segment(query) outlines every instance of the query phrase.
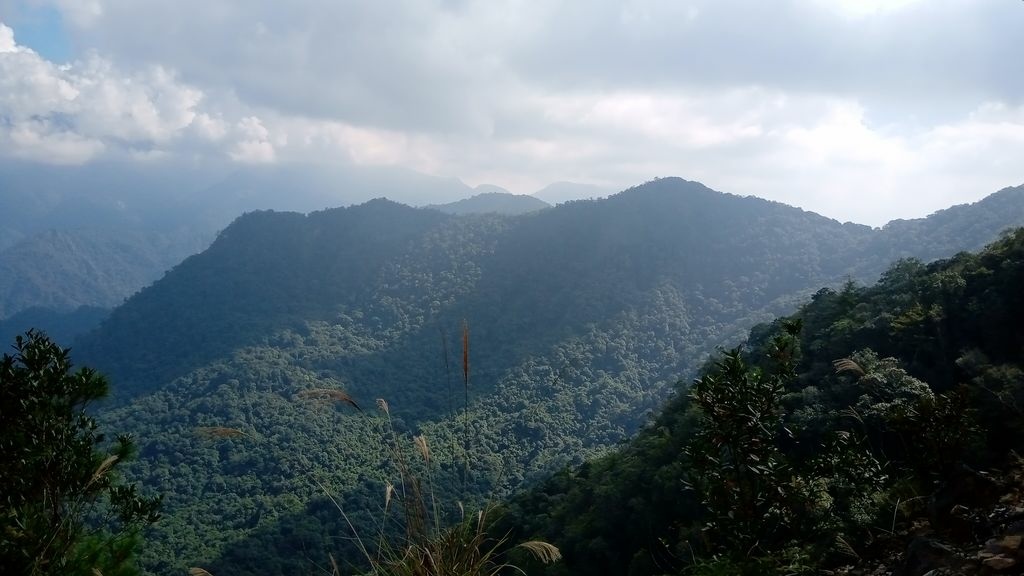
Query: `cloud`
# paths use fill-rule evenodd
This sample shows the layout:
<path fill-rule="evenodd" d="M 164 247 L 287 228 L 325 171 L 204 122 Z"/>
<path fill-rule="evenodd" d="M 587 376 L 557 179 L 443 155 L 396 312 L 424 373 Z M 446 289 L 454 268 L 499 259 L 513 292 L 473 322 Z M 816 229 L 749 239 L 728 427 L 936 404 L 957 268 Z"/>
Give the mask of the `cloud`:
<path fill-rule="evenodd" d="M 274 161 L 276 155 L 274 146 L 269 140 L 269 133 L 259 118 L 251 116 L 242 119 L 235 128 L 241 136 L 230 153 L 230 157 L 234 160 L 247 163 L 269 163 Z"/>
<path fill-rule="evenodd" d="M 18 45 L 8 28 L 0 27 L 0 110 L 7 153 L 39 158 L 76 163 L 114 155 L 196 155 L 243 163 L 338 162 L 398 166 L 529 192 L 561 179 L 622 188 L 656 176 L 681 175 L 726 191 L 778 199 L 839 218 L 879 224 L 889 217 L 919 215 L 952 203 L 971 200 L 1022 180 L 1024 77 L 1017 72 L 1018 31 L 1024 27 L 1024 8 L 1019 3 L 966 0 L 780 0 L 562 0 L 553 3 L 518 0 L 397 0 L 388 3 L 351 0 L 310 0 L 296 4 L 226 0 L 221 2 L 134 0 L 43 1 L 63 9 L 74 44 L 87 50 L 68 66 L 57 67 Z M 16 128 L 23 144 L 11 153 Z"/>
<path fill-rule="evenodd" d="M 0 144 L 0 155 L 55 164 L 79 164 L 102 157 L 157 158 L 173 153 L 184 154 L 201 151 L 243 162 L 267 162 L 275 159 L 274 140 L 256 115 L 237 102 L 230 102 L 225 109 L 204 108 L 206 96 L 203 90 L 180 81 L 176 73 L 161 64 L 152 64 L 127 72 L 107 58 L 93 52 L 66 65 L 55 65 L 28 48 L 18 45 L 13 30 L 0 22 Z M 275 140 L 283 143 L 286 135 L 278 135 Z"/>
<path fill-rule="evenodd" d="M 0 53 L 12 53 L 16 52 L 20 49 L 16 44 L 14 38 L 13 30 L 8 27 L 0 25 Z"/>
<path fill-rule="evenodd" d="M 94 54 L 68 65 L 58 66 L 44 59 L 33 51 L 16 44 L 12 30 L 0 23 L 0 140 L 7 142 L 6 153 L 25 158 L 62 163 L 78 163 L 86 161 L 111 148 L 127 150 L 158 147 L 179 137 L 195 120 L 203 92 L 178 82 L 172 73 L 158 65 L 134 74 L 123 74 L 112 62 Z"/>

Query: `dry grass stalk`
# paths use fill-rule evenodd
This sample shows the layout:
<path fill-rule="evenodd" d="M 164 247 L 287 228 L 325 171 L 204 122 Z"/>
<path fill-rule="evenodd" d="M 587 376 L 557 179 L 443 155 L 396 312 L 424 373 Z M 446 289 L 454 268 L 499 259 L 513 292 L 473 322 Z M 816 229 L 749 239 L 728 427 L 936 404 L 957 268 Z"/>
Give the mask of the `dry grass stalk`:
<path fill-rule="evenodd" d="M 854 549 L 841 535 L 837 535 L 836 540 L 836 549 L 841 553 L 852 558 L 860 559 L 859 555 Z"/>
<path fill-rule="evenodd" d="M 190 576 L 213 576 L 211 573 L 204 569 L 196 567 L 193 567 L 188 570 Z"/>
<path fill-rule="evenodd" d="M 414 442 L 417 449 L 426 463 L 429 465 L 431 460 L 431 452 L 426 439 L 424 435 L 414 436 Z"/>
<path fill-rule="evenodd" d="M 845 358 L 833 361 L 833 367 L 836 373 L 851 372 L 855 374 L 859 377 L 864 376 L 865 372 L 862 367 L 850 358 Z"/>
<path fill-rule="evenodd" d="M 213 426 L 211 427 L 199 427 L 195 428 L 196 434 L 202 437 L 211 439 L 232 438 L 243 436 L 247 438 L 248 434 L 236 428 Z"/>
<path fill-rule="evenodd" d="M 385 495 L 385 511 L 387 510 L 395 492 L 395 487 L 389 480 L 386 484 Z"/>
<path fill-rule="evenodd" d="M 119 458 L 117 455 L 111 455 L 104 460 L 98 467 L 87 483 L 87 487 L 93 484 L 109 471 Z"/>
<path fill-rule="evenodd" d="M 529 552 L 537 559 L 545 564 L 549 564 L 559 560 L 562 556 L 559 549 L 555 546 L 547 542 L 534 540 L 521 543 L 517 546 L 523 548 Z"/>
<path fill-rule="evenodd" d="M 345 403 L 353 407 L 361 413 L 361 409 L 351 396 L 339 389 L 327 388 L 316 388 L 302 391 L 297 394 L 298 398 L 310 399 L 325 402 L 340 402 Z"/>

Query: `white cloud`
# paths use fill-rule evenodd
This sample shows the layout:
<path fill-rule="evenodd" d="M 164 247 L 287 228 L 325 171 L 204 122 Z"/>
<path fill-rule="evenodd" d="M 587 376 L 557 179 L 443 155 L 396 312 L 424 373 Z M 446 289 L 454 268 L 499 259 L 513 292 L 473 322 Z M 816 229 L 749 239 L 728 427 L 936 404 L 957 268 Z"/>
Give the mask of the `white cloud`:
<path fill-rule="evenodd" d="M 269 163 L 275 161 L 276 153 L 274 146 L 270 141 L 270 134 L 259 118 L 251 116 L 244 118 L 237 123 L 236 130 L 240 135 L 235 145 L 229 154 L 233 160 L 246 163 Z"/>
<path fill-rule="evenodd" d="M 18 124 L 6 130 L 0 129 L 0 142 L 12 157 L 29 160 L 42 160 L 55 164 L 81 164 L 99 155 L 105 148 L 102 142 L 80 136 L 74 133 L 56 129 L 44 120 L 38 120 Z"/>
<path fill-rule="evenodd" d="M 79 91 L 78 99 L 89 106 L 88 111 L 79 106 L 77 127 L 85 133 L 102 134 L 110 138 L 159 144 L 173 138 L 192 123 L 196 116 L 197 106 L 202 98 L 202 91 L 178 83 L 171 73 L 159 66 L 154 66 L 143 72 L 129 76 L 120 74 L 109 61 L 94 56 L 68 70 L 68 75 Z"/>
<path fill-rule="evenodd" d="M 216 142 L 226 139 L 230 131 L 221 111 L 203 111 L 204 91 L 180 81 L 174 73 L 158 63 L 135 71 L 124 71 L 109 59 L 93 53 L 60 67 L 17 43 L 12 29 L 0 22 L 0 142 L 6 143 L 0 154 L 43 162 L 64 163 L 84 163 L 102 155 L 126 155 L 138 158 L 152 158 L 206 141 Z M 246 119 L 239 124 L 232 154 L 249 161 L 273 158 L 273 148 L 258 122 Z M 241 116 L 243 110 L 235 109 L 227 113 Z"/>
<path fill-rule="evenodd" d="M 192 125 L 196 131 L 202 138 L 213 141 L 218 141 L 222 139 L 227 135 L 228 129 L 227 125 L 222 118 L 213 116 L 206 113 L 198 113 L 194 119 Z"/>
<path fill-rule="evenodd" d="M 843 219 L 882 224 L 887 217 L 920 215 L 948 204 L 970 200 L 1023 179 L 1024 80 L 1013 57 L 1024 20 L 1024 7 L 1014 2 L 980 3 L 967 0 L 783 0 L 774 4 L 748 0 L 565 0 L 541 3 L 518 0 L 400 0 L 396 3 L 326 0 L 289 4 L 243 0 L 159 2 L 155 0 L 47 0 L 63 9 L 76 46 L 96 50 L 60 68 L 19 46 L 8 28 L 0 27 L 0 131 L 10 143 L 16 128 L 25 146 L 0 153 L 20 155 L 69 162 L 119 154 L 152 159 L 174 154 L 224 158 L 243 163 L 336 162 L 395 165 L 529 193 L 554 180 L 575 180 L 624 188 L 656 176 L 681 175 L 726 191 L 774 198 Z"/>
<path fill-rule="evenodd" d="M 14 35 L 12 29 L 0 23 L 0 53 L 12 53 L 18 51 L 19 49 L 14 39 Z"/>

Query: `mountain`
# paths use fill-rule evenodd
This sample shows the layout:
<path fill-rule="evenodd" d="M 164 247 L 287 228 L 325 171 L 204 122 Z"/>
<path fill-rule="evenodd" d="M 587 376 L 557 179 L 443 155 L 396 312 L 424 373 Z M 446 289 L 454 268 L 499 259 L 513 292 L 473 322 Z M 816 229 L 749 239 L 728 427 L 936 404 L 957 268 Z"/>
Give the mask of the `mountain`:
<path fill-rule="evenodd" d="M 150 283 L 185 257 L 202 249 L 208 241 L 191 234 L 123 229 L 88 229 L 52 230 L 33 233 L 0 252 L 0 320 L 31 308 L 49 309 L 54 312 L 67 312 L 82 306 L 113 308 L 138 289 Z"/>
<path fill-rule="evenodd" d="M 0 201 L 15 208 L 0 214 L 0 320 L 32 307 L 47 311 L 51 320 L 80 306 L 110 308 L 160 277 L 168 268 L 206 247 L 215 235 L 242 212 L 267 209 L 306 212 L 359 203 L 381 197 L 412 205 L 431 205 L 453 214 L 493 212 L 516 215 L 548 206 L 528 196 L 515 196 L 499 186 L 483 185 L 471 188 L 455 178 L 434 177 L 401 168 L 361 166 L 341 162 L 333 165 L 257 165 L 242 169 L 213 162 L 186 161 L 136 162 L 101 162 L 78 166 L 49 166 L 3 159 L 0 163 Z M 547 188 L 556 197 L 573 189 L 574 198 L 599 195 L 590 187 L 560 182 Z"/>
<path fill-rule="evenodd" d="M 510 191 L 500 186 L 489 184 L 481 184 L 476 186 L 473 190 L 475 194 L 488 194 L 492 193 L 501 194 L 512 194 Z"/>
<path fill-rule="evenodd" d="M 53 341 L 64 342 L 72 342 L 75 338 L 96 328 L 109 313 L 111 309 L 89 306 L 81 306 L 72 310 L 66 311 L 58 311 L 48 308 L 28 308 L 0 321 L 0 341 L 7 342 L 13 342 L 16 336 L 23 334 L 31 329 L 44 331 Z"/>
<path fill-rule="evenodd" d="M 79 306 L 112 307 L 161 276 L 166 270 L 209 245 L 215 235 L 241 213 L 263 208 L 304 212 L 357 203 L 384 196 L 407 203 L 448 202 L 469 196 L 474 190 L 454 178 L 437 178 L 398 168 L 382 168 L 347 165 L 280 165 L 252 166 L 241 170 L 223 165 L 177 161 L 142 163 L 93 163 L 82 166 L 43 166 L 26 162 L 0 161 L 0 200 L 12 209 L 0 212 L 0 320 L 29 308 L 50 310 L 52 319 Z"/>
<path fill-rule="evenodd" d="M 55 166 L 0 160 L 0 194 L 5 204 L 17 208 L 0 213 L 0 250 L 29 235 L 50 230 L 65 231 L 85 228 L 105 230 L 124 229 L 166 232 L 189 230 L 212 236 L 245 211 L 270 209 L 306 212 L 330 207 L 358 203 L 385 196 L 399 202 L 419 204 L 451 202 L 472 195 L 473 189 L 456 179 L 429 176 L 401 168 L 361 166 L 341 162 L 333 165 L 274 164 L 250 166 L 240 169 L 232 165 L 184 161 L 146 162 L 105 162 L 76 166 Z"/>
<path fill-rule="evenodd" d="M 541 538 L 559 547 L 565 558 L 550 574 L 706 574 L 820 573 L 840 569 L 844 573 L 994 573 L 1016 564 L 1016 547 L 1002 547 L 1003 538 L 1019 541 L 1020 439 L 1024 424 L 1024 333 L 1019 325 L 1024 309 L 1024 229 L 1017 229 L 981 251 L 930 264 L 904 259 L 885 272 L 877 285 L 820 290 L 792 316 L 753 328 L 741 353 L 725 353 L 704 368 L 693 389 L 681 384 L 677 394 L 635 438 L 612 454 L 560 472 L 512 500 L 496 533 L 512 530 L 511 541 Z M 719 451 L 714 443 L 742 430 L 743 443 Z M 940 231 L 952 215 L 967 208 L 941 212 Z M 993 200 L 998 204 L 1014 193 L 1003 192 Z M 715 404 L 704 401 L 720 386 Z M 776 381 L 763 379 L 766 374 L 782 374 Z"/>
<path fill-rule="evenodd" d="M 867 246 L 868 252 L 881 255 L 892 260 L 904 257 L 915 256 L 926 261 L 944 257 L 959 251 L 978 251 L 992 241 L 992 231 L 1006 229 L 1009 223 L 1020 222 L 1024 215 L 1024 207 L 1020 200 L 1024 193 L 1024 186 L 1004 188 L 975 203 L 959 205 L 939 211 L 926 218 L 893 221 L 884 226 L 876 240 Z"/>
<path fill-rule="evenodd" d="M 533 193 L 532 196 L 552 205 L 563 203 L 568 201 L 577 200 L 604 198 L 613 192 L 612 190 L 607 188 L 593 185 L 570 182 L 555 182 Z"/>
<path fill-rule="evenodd" d="M 350 562 L 359 559 L 329 536 L 348 533 L 324 492 L 329 490 L 357 526 L 373 526 L 387 479 L 397 483 L 385 441 L 391 430 L 412 449 L 412 434 L 428 438 L 433 447 L 432 478 L 446 517 L 456 513 L 455 500 L 468 504 L 502 496 L 562 465 L 579 463 L 627 440 L 660 408 L 679 378 L 689 378 L 716 347 L 733 343 L 752 325 L 789 311 L 821 286 L 838 286 L 851 277 L 872 282 L 887 268 L 892 253 L 931 254 L 936 245 L 959 251 L 955 238 L 968 242 L 975 212 L 984 212 L 990 236 L 1022 222 L 1013 206 L 1024 205 L 1024 189 L 1010 190 L 899 234 L 836 221 L 778 203 L 720 193 L 693 182 L 668 177 L 598 200 L 573 202 L 519 216 L 484 215 L 456 216 L 380 200 L 307 214 L 252 211 L 236 220 L 204 252 L 190 257 L 116 309 L 97 330 L 75 342 L 75 360 L 110 374 L 117 399 L 103 411 L 104 427 L 136 434 L 142 458 L 131 472 L 149 488 L 168 493 L 165 519 L 147 545 L 147 566 L 157 573 L 172 573 L 202 562 L 219 574 L 304 573 L 330 550 Z M 245 435 L 214 442 L 193 431 L 228 426 Z M 327 406 L 310 399 L 341 389 L 349 401 Z M 463 342 L 469 342 L 465 382 L 460 359 Z"/>
<path fill-rule="evenodd" d="M 524 214 L 550 207 L 547 203 L 534 197 L 525 195 L 516 195 L 506 192 L 482 192 L 471 197 L 447 204 L 426 206 L 446 213 L 458 215 L 465 214 L 485 214 L 490 213 L 510 215 Z"/>

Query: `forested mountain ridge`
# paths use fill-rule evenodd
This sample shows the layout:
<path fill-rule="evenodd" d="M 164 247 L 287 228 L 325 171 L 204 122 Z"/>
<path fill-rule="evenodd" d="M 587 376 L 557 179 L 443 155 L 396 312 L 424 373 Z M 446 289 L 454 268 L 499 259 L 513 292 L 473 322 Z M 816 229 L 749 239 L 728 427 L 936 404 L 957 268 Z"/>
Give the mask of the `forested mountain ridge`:
<path fill-rule="evenodd" d="M 662 412 L 622 450 L 559 473 L 511 501 L 502 527 L 513 530 L 513 538 L 544 537 L 561 548 L 565 562 L 549 570 L 553 574 L 813 574 L 827 569 L 846 574 L 1017 573 L 1020 563 L 1021 460 L 1024 394 L 1024 228 L 1008 234 L 978 254 L 965 253 L 928 265 L 907 259 L 892 266 L 876 285 L 821 290 L 792 316 L 753 328 L 742 353 L 730 353 L 705 367 L 693 390 L 684 382 Z M 708 387 L 743 383 L 732 393 L 742 397 L 778 371 L 779 350 L 785 350 L 792 365 L 755 408 L 744 404 L 754 398 L 724 398 L 712 408 L 700 403 Z M 699 451 L 734 431 L 735 422 L 751 422 L 753 432 L 731 451 Z M 730 424 L 731 410 L 739 408 L 746 416 Z"/>
<path fill-rule="evenodd" d="M 599 201 L 577 201 L 523 216 L 480 215 L 459 217 L 382 201 L 308 214 L 254 212 L 237 219 L 206 251 L 190 258 L 116 310 L 97 331 L 75 344 L 75 359 L 109 373 L 120 404 L 103 415 L 111 427 L 136 434 L 143 457 L 133 470 L 143 484 L 168 494 L 166 516 L 146 553 L 150 568 L 163 573 L 226 555 L 216 574 L 308 571 L 308 561 L 338 547 L 325 536 L 343 531 L 336 513 L 318 504 L 311 477 L 326 478 L 361 520 L 369 522 L 387 473 L 380 452 L 381 419 L 372 409 L 375 398 L 387 399 L 399 433 L 424 433 L 438 448 L 438 469 L 455 476 L 469 460 L 469 496 L 501 495 L 560 465 L 581 460 L 627 439 L 661 404 L 678 378 L 688 377 L 715 347 L 732 341 L 753 324 L 790 310 L 799 295 L 855 276 L 872 280 L 889 264 L 869 249 L 884 231 L 836 221 L 773 202 L 718 193 L 692 182 L 664 178 Z M 462 319 L 469 321 L 472 366 L 466 419 L 461 387 L 454 394 L 452 380 Z M 342 388 L 363 408 L 311 411 L 300 396 L 317 388 Z M 252 437 L 215 443 L 194 435 L 195 427 L 234 426 Z M 925 225 L 888 250 L 931 250 L 931 230 Z M 1007 222 L 991 220 L 991 236 L 1014 223 L 1012 210 L 1000 209 Z M 468 429 L 472 443 L 455 442 Z M 1024 203 L 1020 190 L 1006 195 Z"/>
<path fill-rule="evenodd" d="M 16 314 L 33 308 L 32 319 L 47 321 L 44 325 L 33 325 L 60 334 L 93 327 L 82 323 L 83 314 L 73 312 L 79 306 L 112 308 L 187 257 L 206 248 L 219 231 L 245 210 L 272 209 L 306 212 L 327 207 L 363 202 L 383 195 L 402 202 L 451 202 L 482 191 L 502 191 L 499 187 L 483 185 L 474 190 L 457 179 L 434 177 L 403 169 L 336 164 L 331 166 L 283 165 L 249 166 L 243 169 L 211 161 L 151 163 L 102 162 L 79 166 L 49 166 L 0 158 L 0 202 L 6 209 L 0 212 L 0 321 L 12 327 L 0 335 L 12 335 L 32 327 Z M 525 198 L 516 203 L 545 206 L 538 199 Z"/>
<path fill-rule="evenodd" d="M 893 221 L 884 226 L 874 240 L 865 247 L 867 254 L 887 257 L 891 260 L 912 256 L 927 261 L 947 256 L 958 251 L 978 251 L 992 240 L 992 231 L 1005 229 L 1024 219 L 1024 204 L 1020 201 L 1024 193 L 1024 185 L 1000 190 L 975 203 L 954 206 L 937 212 L 925 218 Z"/>
<path fill-rule="evenodd" d="M 471 197 L 445 204 L 425 206 L 450 214 L 481 214 L 494 213 L 510 215 L 524 214 L 550 207 L 548 203 L 535 197 L 527 195 L 518 195 L 506 192 L 481 192 Z"/>

